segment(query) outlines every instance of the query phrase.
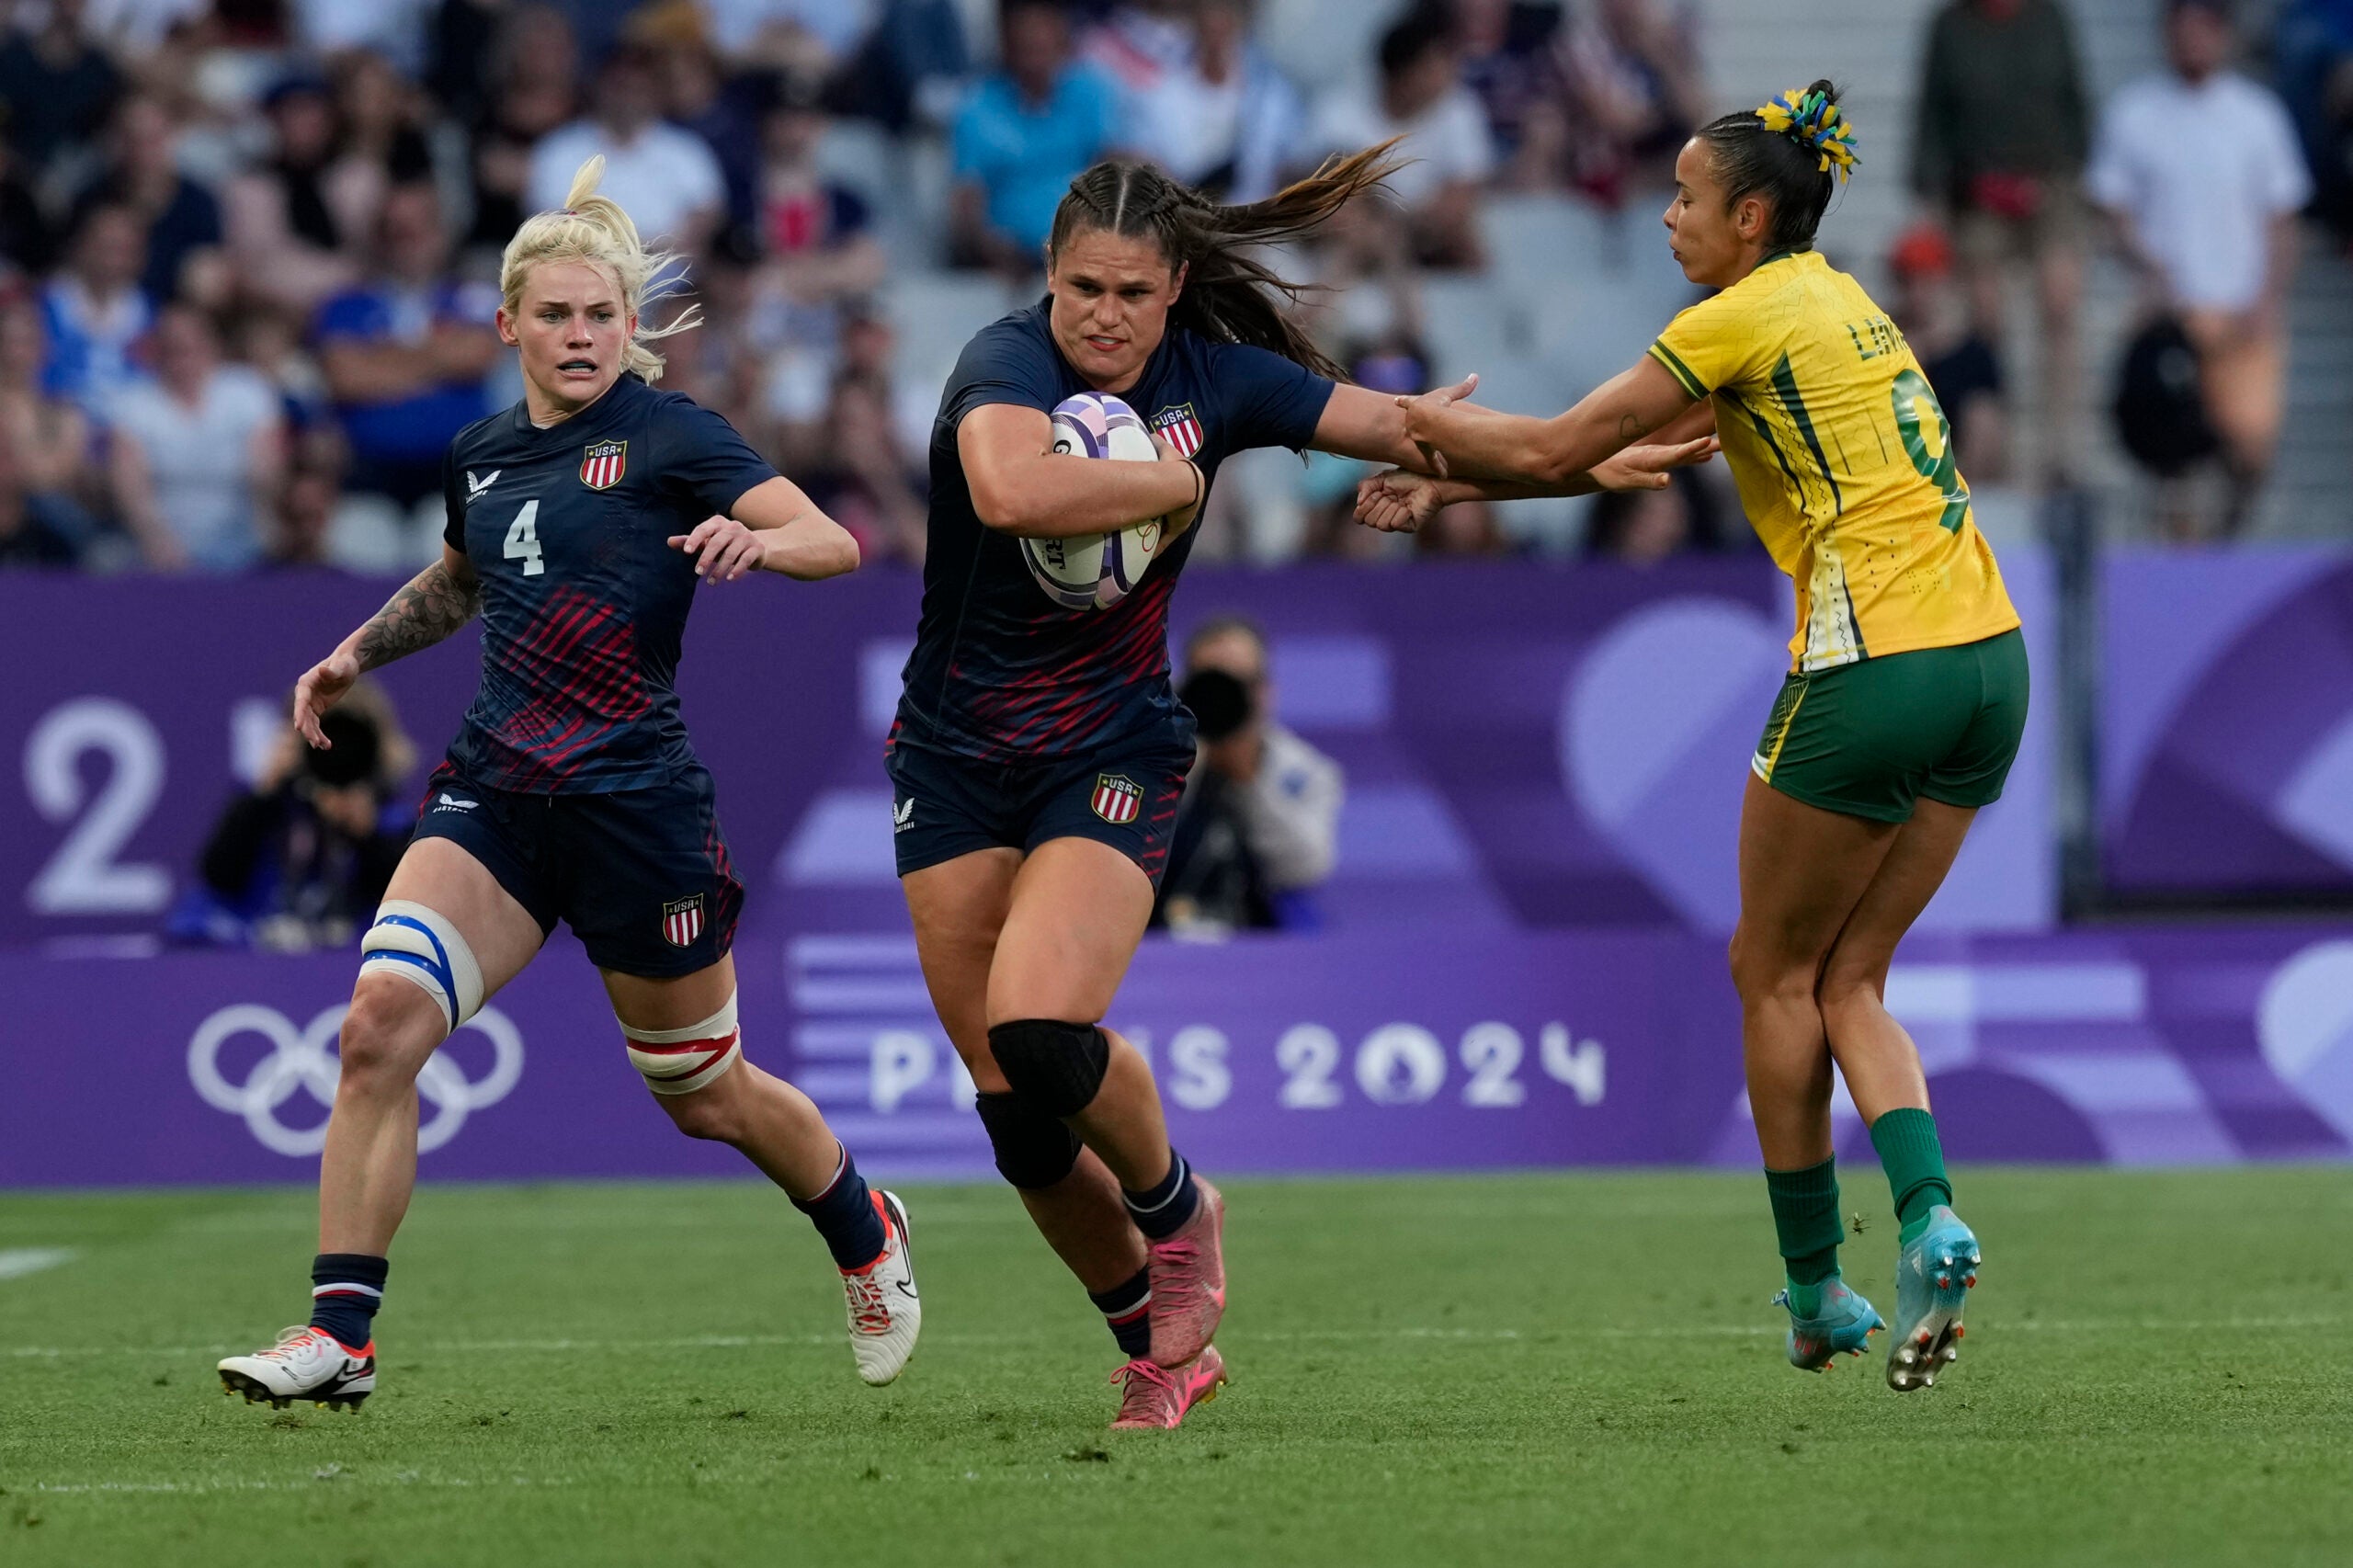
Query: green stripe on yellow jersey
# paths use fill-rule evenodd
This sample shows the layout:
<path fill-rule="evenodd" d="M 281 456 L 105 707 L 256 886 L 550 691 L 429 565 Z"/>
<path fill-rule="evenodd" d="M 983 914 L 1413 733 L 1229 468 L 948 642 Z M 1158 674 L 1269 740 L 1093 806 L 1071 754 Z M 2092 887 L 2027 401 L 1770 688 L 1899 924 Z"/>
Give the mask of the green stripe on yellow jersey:
<path fill-rule="evenodd" d="M 1804 251 L 1771 256 L 1740 282 L 1677 315 L 1650 352 L 1693 396 L 1713 395 L 1720 437 L 1747 517 L 1774 560 L 1795 583 L 1798 623 L 1790 642 L 1792 668 L 1817 671 L 1880 654 L 1972 642 L 2018 626 L 1992 551 L 1975 526 L 1952 450 L 1950 428 L 1903 335 L 1852 278 L 1832 268 L 1818 254 Z"/>

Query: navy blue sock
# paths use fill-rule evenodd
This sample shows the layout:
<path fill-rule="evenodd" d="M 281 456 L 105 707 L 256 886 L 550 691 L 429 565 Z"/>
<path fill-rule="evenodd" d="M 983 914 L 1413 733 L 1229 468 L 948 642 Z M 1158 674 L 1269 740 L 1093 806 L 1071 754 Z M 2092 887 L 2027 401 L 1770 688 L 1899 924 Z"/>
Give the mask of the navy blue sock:
<path fill-rule="evenodd" d="M 790 1199 L 795 1207 L 810 1216 L 839 1268 L 857 1271 L 873 1263 L 885 1249 L 887 1234 L 878 1204 L 845 1147 L 841 1147 L 840 1162 L 831 1183 L 819 1194 L 808 1199 Z"/>
<path fill-rule="evenodd" d="M 349 1349 L 365 1348 L 372 1339 L 372 1318 L 381 1305 L 389 1268 L 388 1259 L 375 1255 L 316 1254 L 313 1268 L 313 1292 L 310 1325 L 328 1333 Z"/>
<path fill-rule="evenodd" d="M 1131 1359 L 1146 1358 L 1150 1347 L 1149 1311 L 1151 1297 L 1148 1268 L 1142 1268 L 1127 1281 L 1108 1290 L 1088 1293 L 1096 1307 L 1102 1312 L 1120 1348 Z"/>
<path fill-rule="evenodd" d="M 1188 1162 L 1172 1148 L 1169 1172 L 1160 1182 L 1145 1191 L 1122 1190 L 1131 1218 L 1148 1239 L 1155 1241 L 1167 1238 L 1192 1218 L 1199 1202 L 1199 1189 Z"/>

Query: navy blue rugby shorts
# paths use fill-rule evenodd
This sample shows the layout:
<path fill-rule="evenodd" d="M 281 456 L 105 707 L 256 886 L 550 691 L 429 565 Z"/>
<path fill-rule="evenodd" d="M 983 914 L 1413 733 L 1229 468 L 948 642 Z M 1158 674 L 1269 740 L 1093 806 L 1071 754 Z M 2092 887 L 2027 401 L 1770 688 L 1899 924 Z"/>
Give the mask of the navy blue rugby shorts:
<path fill-rule="evenodd" d="M 432 774 L 412 841 L 445 837 L 468 852 L 549 932 L 560 919 L 570 925 L 597 968 L 645 978 L 671 978 L 705 969 L 729 952 L 745 893 L 716 817 L 711 776 L 698 764 L 665 784 L 605 793 L 528 794 L 481 787 L 446 761 Z"/>
<path fill-rule="evenodd" d="M 1082 756 L 989 763 L 897 740 L 886 752 L 886 768 L 893 788 L 893 833 L 897 872 L 902 877 L 975 851 L 1002 846 L 1030 852 L 1051 838 L 1082 837 L 1107 844 L 1133 860 L 1157 886 L 1165 869 L 1179 801 L 1196 756 L 1190 741 L 1164 733 L 1127 741 Z"/>

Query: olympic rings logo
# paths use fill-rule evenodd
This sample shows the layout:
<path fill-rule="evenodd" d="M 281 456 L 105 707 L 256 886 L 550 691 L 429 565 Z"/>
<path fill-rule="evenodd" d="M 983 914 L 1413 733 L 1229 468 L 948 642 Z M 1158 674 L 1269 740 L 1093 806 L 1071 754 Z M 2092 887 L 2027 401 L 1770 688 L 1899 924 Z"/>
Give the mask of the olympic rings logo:
<path fill-rule="evenodd" d="M 199 1025 L 188 1042 L 188 1067 L 191 1083 L 208 1105 L 243 1118 L 259 1143 L 290 1158 L 317 1155 L 324 1146 L 326 1121 L 309 1128 L 288 1127 L 277 1112 L 300 1090 L 331 1110 L 339 1078 L 340 1062 L 331 1051 L 349 1005 L 329 1006 L 299 1031 L 286 1016 L 267 1006 L 240 1003 L 216 1011 Z M 494 1052 L 493 1066 L 482 1080 L 472 1081 L 453 1060 L 439 1050 L 426 1060 L 415 1081 L 421 1102 L 432 1106 L 434 1114 L 419 1125 L 417 1145 L 420 1153 L 437 1150 L 457 1136 L 469 1114 L 499 1102 L 516 1086 L 523 1069 L 523 1044 L 516 1026 L 494 1008 L 485 1007 L 465 1025 L 487 1038 Z M 255 1065 L 242 1084 L 231 1084 L 220 1069 L 220 1051 L 229 1040 L 245 1033 L 267 1040 L 272 1051 Z"/>

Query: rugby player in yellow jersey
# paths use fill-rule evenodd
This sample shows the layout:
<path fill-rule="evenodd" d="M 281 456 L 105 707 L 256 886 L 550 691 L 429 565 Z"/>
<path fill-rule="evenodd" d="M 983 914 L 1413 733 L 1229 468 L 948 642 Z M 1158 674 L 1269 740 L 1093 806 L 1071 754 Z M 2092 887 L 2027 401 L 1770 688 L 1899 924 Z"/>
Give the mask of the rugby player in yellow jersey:
<path fill-rule="evenodd" d="M 1502 415 L 1436 392 L 1404 402 L 1408 431 L 1443 478 L 1393 472 L 1366 483 L 1358 511 L 1373 526 L 1410 529 L 1453 500 L 1543 494 L 1631 442 L 1717 434 L 1751 523 L 1796 589 L 1790 670 L 1752 762 L 1739 837 L 1741 915 L 1729 958 L 1742 1004 L 1745 1065 L 1786 1274 L 1791 1362 L 1821 1370 L 1842 1350 L 1859 1355 L 1880 1315 L 1837 1277 L 1840 1221 L 1830 1119 L 1835 1059 L 1890 1177 L 1901 1226 L 1895 1344 L 1886 1375 L 1897 1391 L 1927 1386 L 1957 1355 L 1963 1305 L 1979 1263 L 1977 1238 L 1957 1219 L 1915 1046 L 1882 1004 L 1894 949 L 1946 877 L 1976 811 L 1997 798 L 2018 746 L 2028 702 L 2028 664 L 2018 620 L 1955 466 L 1948 425 L 1905 340 L 1860 287 L 1812 249 L 1833 185 L 1854 166 L 1852 136 L 1828 81 L 1705 127 L 1682 149 L 1665 222 L 1686 276 L 1720 292 L 1677 315 L 1642 360 L 1552 420 Z"/>

